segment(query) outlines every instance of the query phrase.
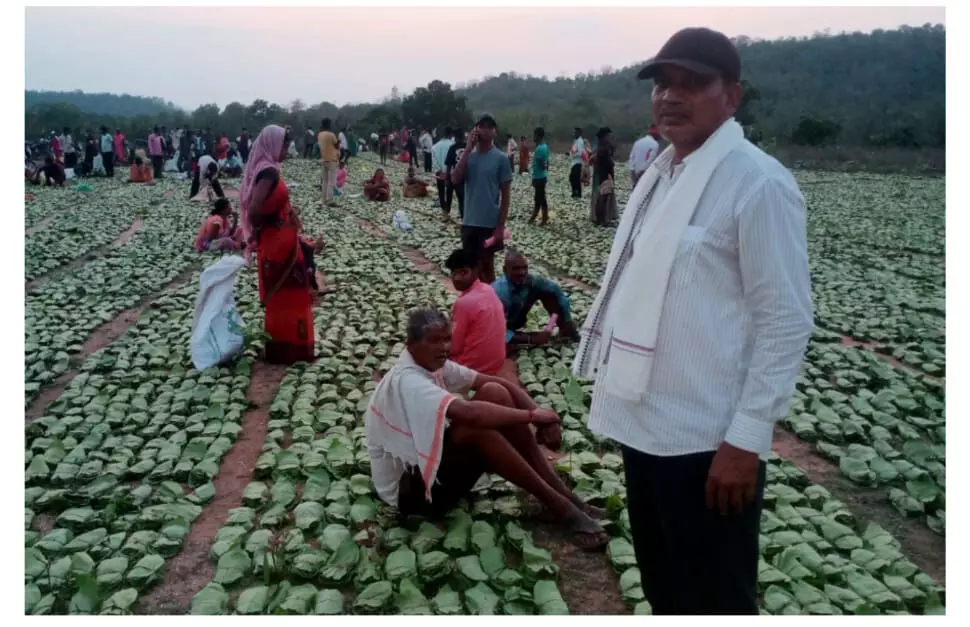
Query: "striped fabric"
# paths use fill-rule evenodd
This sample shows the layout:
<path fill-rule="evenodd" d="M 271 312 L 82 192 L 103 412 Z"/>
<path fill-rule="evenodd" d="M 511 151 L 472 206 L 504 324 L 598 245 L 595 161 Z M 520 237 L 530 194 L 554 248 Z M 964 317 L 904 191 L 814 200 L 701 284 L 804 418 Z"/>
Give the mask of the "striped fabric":
<path fill-rule="evenodd" d="M 774 423 L 786 414 L 814 321 L 807 251 L 805 202 L 792 175 L 777 161 L 747 142 L 727 157 L 715 171 L 682 238 L 671 271 L 655 349 L 655 361 L 646 399 L 640 404 L 606 394 L 602 373 L 597 376 L 588 426 L 590 430 L 647 454 L 669 456 L 716 450 L 722 441 L 763 456 L 770 451 Z M 657 165 L 664 171 L 643 214 L 657 206 L 687 163 L 673 166 L 669 157 Z M 635 277 L 622 270 L 606 304 L 606 316 L 622 316 L 623 312 L 609 310 L 613 292 L 637 288 Z M 643 216 L 638 216 L 631 244 L 634 248 Z M 626 266 L 630 254 L 625 254 L 620 263 Z"/>

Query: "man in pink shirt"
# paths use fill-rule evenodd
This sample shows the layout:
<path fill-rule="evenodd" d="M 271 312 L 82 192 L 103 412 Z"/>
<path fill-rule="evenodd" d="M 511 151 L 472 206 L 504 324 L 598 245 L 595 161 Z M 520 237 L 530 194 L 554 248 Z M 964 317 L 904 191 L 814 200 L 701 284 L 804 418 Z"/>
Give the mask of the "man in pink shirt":
<path fill-rule="evenodd" d="M 153 176 L 156 180 L 162 178 L 164 166 L 164 154 L 161 133 L 159 127 L 155 126 L 152 133 L 149 137 L 148 142 L 148 148 L 149 156 L 151 160 L 153 168 Z"/>
<path fill-rule="evenodd" d="M 450 272 L 454 285 L 461 293 L 453 308 L 453 326 L 451 348 L 451 360 L 461 365 L 483 374 L 496 375 L 502 370 L 506 356 L 506 336 L 504 307 L 491 286 L 480 281 L 478 275 L 479 258 L 475 252 L 462 249 L 453 252 L 444 264 Z"/>

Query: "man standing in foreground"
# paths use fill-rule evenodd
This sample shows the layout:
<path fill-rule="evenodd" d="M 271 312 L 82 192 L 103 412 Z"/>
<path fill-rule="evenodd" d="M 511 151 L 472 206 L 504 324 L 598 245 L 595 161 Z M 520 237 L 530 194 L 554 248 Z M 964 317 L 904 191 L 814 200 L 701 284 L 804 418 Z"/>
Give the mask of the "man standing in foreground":
<path fill-rule="evenodd" d="M 637 183 L 647 169 L 657 157 L 659 153 L 659 142 L 660 136 L 656 125 L 651 125 L 648 129 L 648 133 L 636 141 L 632 147 L 628 162 L 630 172 L 632 187 L 635 187 Z"/>
<path fill-rule="evenodd" d="M 445 215 L 450 213 L 453 189 L 447 180 L 445 162 L 450 147 L 454 144 L 453 133 L 451 127 L 445 127 L 442 138 L 432 146 L 432 170 L 435 174 L 439 201 L 439 206 Z"/>
<path fill-rule="evenodd" d="M 505 226 L 508 216 L 512 172 L 507 156 L 493 144 L 497 126 L 494 116 L 487 113 L 482 115 L 469 135 L 466 148 L 452 175 L 455 186 L 464 184 L 465 204 L 461 230 L 462 249 L 481 252 L 480 261 L 480 279 L 489 285 L 495 280 L 494 265 L 494 254 L 503 248 Z"/>
<path fill-rule="evenodd" d="M 338 139 L 331 129 L 332 123 L 329 118 L 324 118 L 321 122 L 321 130 L 317 138 L 320 151 L 322 167 L 321 174 L 322 197 L 325 205 L 335 206 L 334 191 L 338 166 L 340 159 L 340 145 Z"/>
<path fill-rule="evenodd" d="M 578 376 L 596 377 L 588 428 L 622 444 L 630 522 L 644 592 L 655 614 L 756 614 L 760 519 L 766 468 L 760 457 L 770 453 L 774 423 L 786 413 L 814 320 L 807 251 L 805 202 L 791 174 L 777 161 L 746 141 L 734 114 L 742 97 L 740 56 L 725 35 L 702 27 L 678 31 L 637 76 L 653 80 L 652 113 L 662 136 L 671 142 L 631 195 L 616 234 L 601 289 L 587 317 L 573 369 Z"/>
<path fill-rule="evenodd" d="M 585 142 L 582 136 L 582 131 L 578 126 L 574 130 L 574 140 L 570 150 L 570 163 L 571 165 L 569 178 L 571 189 L 571 197 L 579 200 L 582 196 L 582 180 L 583 158 L 585 151 Z"/>

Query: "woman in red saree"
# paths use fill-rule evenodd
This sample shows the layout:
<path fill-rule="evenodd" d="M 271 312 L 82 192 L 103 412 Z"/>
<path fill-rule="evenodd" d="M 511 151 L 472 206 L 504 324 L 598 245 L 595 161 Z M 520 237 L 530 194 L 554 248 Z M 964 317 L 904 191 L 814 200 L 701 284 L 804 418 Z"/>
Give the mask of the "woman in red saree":
<path fill-rule="evenodd" d="M 519 174 L 528 174 L 530 171 L 530 151 L 528 142 L 526 136 L 521 136 L 519 144 Z"/>
<path fill-rule="evenodd" d="M 314 360 L 314 328 L 311 308 L 312 300 L 309 277 L 299 239 L 300 221 L 290 204 L 288 188 L 278 172 L 286 155 L 289 142 L 283 127 L 271 125 L 264 128 L 253 144 L 243 177 L 240 192 L 244 234 L 247 242 L 247 256 L 256 253 L 260 299 L 265 309 L 265 331 L 270 336 L 265 349 L 266 360 L 271 363 L 287 364 Z"/>
<path fill-rule="evenodd" d="M 127 156 L 125 148 L 125 135 L 118 129 L 116 129 L 113 139 L 113 144 L 116 162 L 117 163 L 122 164 L 127 162 Z"/>

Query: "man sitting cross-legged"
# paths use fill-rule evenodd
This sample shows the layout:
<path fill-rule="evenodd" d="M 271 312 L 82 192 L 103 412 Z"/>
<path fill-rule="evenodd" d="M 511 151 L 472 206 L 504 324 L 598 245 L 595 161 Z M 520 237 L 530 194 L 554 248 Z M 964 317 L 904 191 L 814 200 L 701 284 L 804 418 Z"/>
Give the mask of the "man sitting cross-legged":
<path fill-rule="evenodd" d="M 564 485 L 542 453 L 538 443 L 557 449 L 562 439 L 558 416 L 552 410 L 539 408 L 523 389 L 498 377 L 480 374 L 448 360 L 452 330 L 446 317 L 435 309 L 422 309 L 409 314 L 405 351 L 375 389 L 366 416 L 366 436 L 373 482 L 380 497 L 405 515 L 443 515 L 470 491 L 485 472 L 497 474 L 538 498 L 573 534 L 573 541 L 584 550 L 602 548 L 609 536 L 590 515 L 601 516 L 603 512 L 584 503 Z M 474 398 L 469 401 L 460 394 L 474 389 Z"/>
<path fill-rule="evenodd" d="M 510 249 L 506 254 L 503 270 L 504 274 L 493 283 L 492 287 L 504 306 L 507 329 L 506 340 L 510 347 L 529 345 L 538 346 L 545 345 L 551 337 L 551 331 L 529 332 L 520 331 L 526 325 L 528 314 L 537 302 L 541 303 L 549 315 L 556 314 L 560 340 L 577 341 L 579 336 L 571 316 L 569 299 L 558 284 L 548 279 L 529 273 L 527 259 L 519 253 Z"/>

